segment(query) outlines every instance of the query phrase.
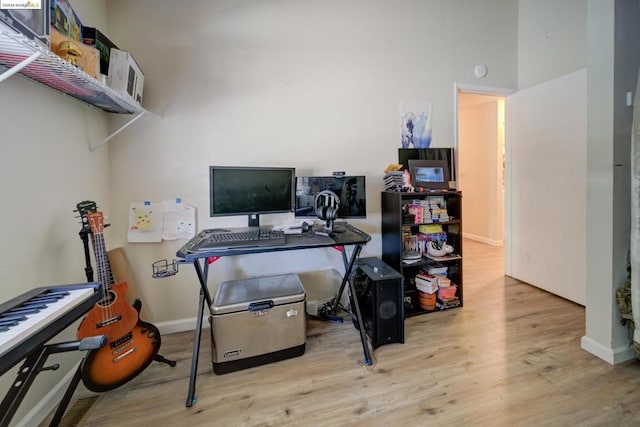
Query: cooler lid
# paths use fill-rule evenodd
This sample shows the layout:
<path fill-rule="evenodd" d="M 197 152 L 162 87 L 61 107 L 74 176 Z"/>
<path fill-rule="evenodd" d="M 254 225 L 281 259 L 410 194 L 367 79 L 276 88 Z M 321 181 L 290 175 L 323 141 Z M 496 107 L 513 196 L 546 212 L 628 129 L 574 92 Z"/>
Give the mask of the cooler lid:
<path fill-rule="evenodd" d="M 273 301 L 273 306 L 302 301 L 305 297 L 305 292 L 301 282 L 297 274 L 267 276 L 224 282 L 220 284 L 216 292 L 211 309 L 212 314 L 221 314 L 248 310 L 249 304 L 264 301 Z"/>

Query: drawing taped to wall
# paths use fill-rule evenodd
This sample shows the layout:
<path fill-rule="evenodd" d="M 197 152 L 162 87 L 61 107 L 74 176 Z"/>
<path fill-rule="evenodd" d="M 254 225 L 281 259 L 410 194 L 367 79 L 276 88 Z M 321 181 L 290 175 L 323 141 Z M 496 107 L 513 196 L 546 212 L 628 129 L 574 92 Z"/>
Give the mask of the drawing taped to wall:
<path fill-rule="evenodd" d="M 195 207 L 182 202 L 181 198 L 177 198 L 173 200 L 167 200 L 160 203 L 147 201 L 139 203 L 131 203 L 129 209 L 129 226 L 127 236 L 127 241 L 133 243 L 150 243 L 154 242 L 158 243 L 164 240 L 168 240 L 189 239 L 195 236 Z"/>
<path fill-rule="evenodd" d="M 162 238 L 163 210 L 161 205 L 148 202 L 142 203 L 134 203 L 130 204 L 129 215 L 129 227 L 127 235 L 128 242 L 161 242 Z"/>
<path fill-rule="evenodd" d="M 431 143 L 431 124 L 432 108 L 431 103 L 421 102 L 423 103 L 400 101 L 400 108 L 401 142 L 401 148 L 429 148 Z"/>
<path fill-rule="evenodd" d="M 162 240 L 168 240 L 189 239 L 195 236 L 195 208 L 182 202 L 178 197 L 175 201 L 163 201 L 163 215 Z"/>

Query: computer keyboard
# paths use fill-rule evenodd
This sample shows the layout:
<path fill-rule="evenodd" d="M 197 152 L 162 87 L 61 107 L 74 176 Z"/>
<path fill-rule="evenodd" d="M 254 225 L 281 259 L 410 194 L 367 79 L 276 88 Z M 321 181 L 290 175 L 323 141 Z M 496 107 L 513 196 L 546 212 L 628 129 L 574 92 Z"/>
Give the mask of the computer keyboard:
<path fill-rule="evenodd" d="M 189 242 L 187 250 L 193 252 L 200 252 L 213 249 L 232 249 L 230 248 L 284 246 L 285 242 L 285 234 L 283 230 L 276 230 L 269 226 L 262 226 L 258 227 L 241 227 L 210 229 L 201 231 L 196 237 Z"/>

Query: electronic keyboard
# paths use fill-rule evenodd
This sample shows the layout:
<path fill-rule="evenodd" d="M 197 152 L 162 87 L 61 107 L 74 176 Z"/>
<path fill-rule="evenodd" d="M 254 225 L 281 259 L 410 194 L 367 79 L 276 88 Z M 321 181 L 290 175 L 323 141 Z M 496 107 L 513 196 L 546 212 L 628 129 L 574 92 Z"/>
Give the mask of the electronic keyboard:
<path fill-rule="evenodd" d="M 0 376 L 21 360 L 42 347 L 48 341 L 92 308 L 102 297 L 100 284 L 95 282 L 91 283 L 45 287 L 41 287 L 27 292 L 0 305 Z"/>

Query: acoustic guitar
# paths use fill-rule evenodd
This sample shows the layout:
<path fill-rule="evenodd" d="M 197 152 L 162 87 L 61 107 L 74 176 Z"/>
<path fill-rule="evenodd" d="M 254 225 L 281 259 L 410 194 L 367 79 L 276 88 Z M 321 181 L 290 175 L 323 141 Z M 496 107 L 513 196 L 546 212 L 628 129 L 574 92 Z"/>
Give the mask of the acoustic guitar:
<path fill-rule="evenodd" d="M 140 319 L 139 314 L 141 303 L 137 299 L 133 306 L 128 304 L 125 299 L 127 282 L 114 284 L 113 276 L 104 243 L 104 220 L 102 212 L 86 212 L 86 218 L 91 231 L 98 281 L 102 286 L 102 297 L 86 315 L 79 327 L 77 333 L 78 339 L 98 335 L 106 335 L 108 339 L 106 345 L 99 349 L 88 353 L 81 368 L 83 382 L 89 390 L 97 392 L 109 391 L 126 383 L 138 375 L 156 358 L 161 342 L 160 333 L 155 326 Z"/>

